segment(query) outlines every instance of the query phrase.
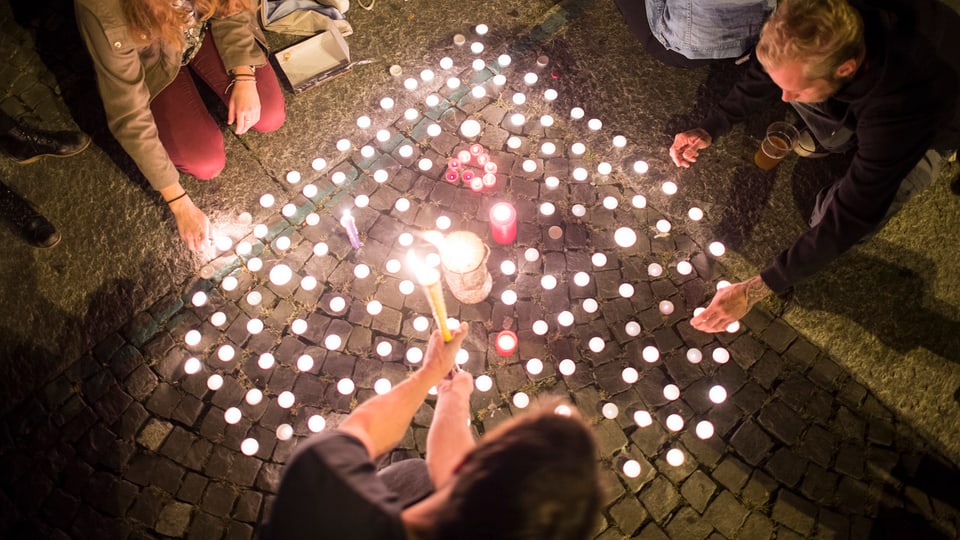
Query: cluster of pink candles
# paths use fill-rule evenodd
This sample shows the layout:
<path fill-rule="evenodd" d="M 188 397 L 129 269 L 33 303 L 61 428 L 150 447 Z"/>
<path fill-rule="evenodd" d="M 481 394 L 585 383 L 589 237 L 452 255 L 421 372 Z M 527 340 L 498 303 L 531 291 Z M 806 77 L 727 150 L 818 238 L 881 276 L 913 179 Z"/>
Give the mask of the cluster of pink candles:
<path fill-rule="evenodd" d="M 475 143 L 467 149 L 460 150 L 455 157 L 450 159 L 444 177 L 447 181 L 454 184 L 461 181 L 471 189 L 478 192 L 496 185 L 496 174 L 498 169 L 496 163 L 490 160 L 489 154 L 483 146 Z M 470 164 L 475 164 L 477 168 L 469 167 Z"/>

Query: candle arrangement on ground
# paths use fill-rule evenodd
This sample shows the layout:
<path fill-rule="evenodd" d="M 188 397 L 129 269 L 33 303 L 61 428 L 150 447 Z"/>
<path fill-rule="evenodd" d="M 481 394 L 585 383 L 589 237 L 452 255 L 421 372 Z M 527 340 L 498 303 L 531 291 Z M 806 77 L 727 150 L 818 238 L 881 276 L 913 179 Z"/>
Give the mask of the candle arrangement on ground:
<path fill-rule="evenodd" d="M 617 472 L 630 479 L 651 473 L 638 460 L 660 458 L 678 468 L 688 461 L 679 436 L 695 426 L 698 438 L 714 436 L 708 408 L 670 409 L 692 392 L 691 402 L 724 408 L 726 389 L 712 379 L 731 356 L 714 342 L 691 349 L 664 338 L 668 324 L 689 317 L 702 298 L 690 284 L 711 277 L 697 260 L 723 256 L 726 247 L 708 235 L 694 240 L 686 231 L 702 231 L 710 216 L 697 205 L 671 216 L 657 210 L 684 196 L 681 183 L 654 177 L 626 136 L 606 132 L 600 119 L 588 117 L 584 107 L 560 110 L 557 90 L 549 87 L 549 58 L 517 57 L 493 47 L 466 47 L 451 47 L 434 65 L 403 81 L 356 120 L 359 136 L 336 143 L 342 158 L 308 156 L 283 178 L 301 192 L 283 205 L 269 192 L 256 201 L 265 217 L 248 237 L 221 249 L 232 260 L 204 291 L 189 291 L 193 309 L 206 323 L 181 334 L 181 344 L 190 354 L 183 373 L 203 380 L 212 393 L 240 381 L 252 387 L 228 410 L 230 421 L 251 420 L 256 427 L 237 446 L 245 454 L 264 456 L 279 441 L 325 429 L 325 415 L 342 411 L 363 395 L 382 393 L 401 380 L 401 370 L 384 370 L 372 378 L 355 366 L 372 354 L 387 363 L 411 369 L 421 363 L 432 319 L 447 340 L 455 318 L 467 319 L 475 333 L 491 329 L 485 339 L 468 339 L 461 367 L 472 372 L 487 416 L 528 405 L 538 395 L 535 387 L 509 388 L 509 403 L 494 394 L 501 375 L 516 366 L 530 381 L 580 386 L 593 366 L 612 364 L 618 390 L 597 407 L 599 422 L 631 417 L 639 430 L 658 422 L 673 436 L 652 455 L 643 456 L 635 446 L 625 449 Z M 284 370 L 334 380 L 320 398 L 273 385 L 273 374 Z M 665 364 L 679 362 L 702 373 L 707 386 L 674 381 Z M 245 298 L 242 313 L 219 308 L 230 298 Z M 264 420 L 252 414 L 253 406 L 274 411 Z M 418 238 L 433 247 L 423 251 Z"/>

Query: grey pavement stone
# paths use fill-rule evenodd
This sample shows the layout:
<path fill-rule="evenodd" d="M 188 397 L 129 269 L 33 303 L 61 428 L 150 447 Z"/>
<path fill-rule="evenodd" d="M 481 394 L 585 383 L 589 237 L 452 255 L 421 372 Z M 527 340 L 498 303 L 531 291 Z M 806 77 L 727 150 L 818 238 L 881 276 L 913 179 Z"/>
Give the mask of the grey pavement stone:
<path fill-rule="evenodd" d="M 159 533 L 164 535 L 178 537 L 184 535 L 190 522 L 192 509 L 190 505 L 178 502 L 170 502 L 163 507 L 157 522 L 154 528 Z"/>
<path fill-rule="evenodd" d="M 805 425 L 800 416 L 782 402 L 778 400 L 773 400 L 763 406 L 758 417 L 758 422 L 770 433 L 776 437 L 782 442 L 789 445 L 795 445 L 800 435 L 805 429 Z"/>
<path fill-rule="evenodd" d="M 730 443 L 740 456 L 748 463 L 752 465 L 758 465 L 774 445 L 772 440 L 762 429 L 758 424 L 748 418 L 736 431 L 731 438 Z"/>
<path fill-rule="evenodd" d="M 782 484 L 789 487 L 796 487 L 803 475 L 807 465 L 807 461 L 788 448 L 779 448 L 767 461 L 764 467 L 772 476 Z"/>
<path fill-rule="evenodd" d="M 156 451 L 160 448 L 167 436 L 172 431 L 174 426 L 170 423 L 155 419 L 151 419 L 143 428 L 137 436 L 137 442 L 141 445 L 151 450 Z"/>
<path fill-rule="evenodd" d="M 755 512 L 751 512 L 747 517 L 739 533 L 741 538 L 759 539 L 772 538 L 774 533 L 774 526 L 771 520 L 762 514 Z"/>
<path fill-rule="evenodd" d="M 701 540 L 705 538 L 715 529 L 696 512 L 689 507 L 683 507 L 671 518 L 665 529 L 670 538 L 680 538 L 694 540 Z"/>
<path fill-rule="evenodd" d="M 199 503 L 209 481 L 205 476 L 192 472 L 187 472 L 182 481 L 176 495 L 177 499 L 188 503 L 195 504 Z"/>
<path fill-rule="evenodd" d="M 681 486 L 680 492 L 693 509 L 702 514 L 717 488 L 716 484 L 702 471 L 697 470 L 688 477 Z"/>
<path fill-rule="evenodd" d="M 674 510 L 681 501 L 679 493 L 673 485 L 665 477 L 657 476 L 646 486 L 640 494 L 640 501 L 656 522 L 662 523 Z"/>
<path fill-rule="evenodd" d="M 648 517 L 647 513 L 637 498 L 630 496 L 626 496 L 610 508 L 609 512 L 611 517 L 615 519 L 619 529 L 626 534 L 632 536 L 639 529 L 641 525 Z"/>
<path fill-rule="evenodd" d="M 725 536 L 729 538 L 733 537 L 744 521 L 748 512 L 734 496 L 731 492 L 724 490 L 712 501 L 704 514 L 704 519 Z"/>
<path fill-rule="evenodd" d="M 802 535 L 809 535 L 813 530 L 818 509 L 813 504 L 785 489 L 780 491 L 774 504 L 771 516 L 773 520 L 786 526 Z"/>
<path fill-rule="evenodd" d="M 198 512 L 195 516 L 190 524 L 189 532 L 186 537 L 191 540 L 205 540 L 213 538 L 221 538 L 225 529 L 223 521 L 209 514 L 202 512 Z"/>

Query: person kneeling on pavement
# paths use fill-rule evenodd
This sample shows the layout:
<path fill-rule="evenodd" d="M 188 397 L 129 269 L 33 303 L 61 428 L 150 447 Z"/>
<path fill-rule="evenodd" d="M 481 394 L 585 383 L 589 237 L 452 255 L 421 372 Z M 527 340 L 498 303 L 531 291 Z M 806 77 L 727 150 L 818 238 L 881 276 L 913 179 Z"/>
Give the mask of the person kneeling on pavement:
<path fill-rule="evenodd" d="M 453 340 L 445 344 L 438 330 L 431 335 L 423 367 L 386 394 L 374 397 L 362 404 L 337 427 L 306 440 L 286 466 L 269 520 L 260 530 L 263 540 L 320 538 L 440 540 L 583 539 L 591 536 L 597 519 L 600 497 L 595 443 L 591 432 L 570 405 L 536 411 L 508 420 L 475 442 L 469 423 L 469 399 L 473 389 L 472 375 L 455 369 L 455 356 L 469 328 L 465 323 L 453 331 Z M 432 386 L 437 386 L 437 401 L 426 443 L 426 458 L 400 461 L 378 472 L 373 460 L 391 450 L 401 439 Z"/>

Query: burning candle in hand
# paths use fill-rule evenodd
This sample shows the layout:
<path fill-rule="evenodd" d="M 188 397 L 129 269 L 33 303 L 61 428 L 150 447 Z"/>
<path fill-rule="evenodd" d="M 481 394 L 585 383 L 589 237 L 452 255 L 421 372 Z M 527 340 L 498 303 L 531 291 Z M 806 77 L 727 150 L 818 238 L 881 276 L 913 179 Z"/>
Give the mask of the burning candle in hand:
<path fill-rule="evenodd" d="M 490 225 L 493 238 L 498 244 L 510 244 L 516 239 L 516 209 L 510 204 L 503 201 L 492 206 L 490 212 Z"/>
<path fill-rule="evenodd" d="M 349 210 L 345 210 L 340 221 L 341 226 L 346 230 L 351 246 L 355 249 L 359 249 L 362 245 L 361 241 L 360 241 L 355 219 L 351 214 Z"/>
<path fill-rule="evenodd" d="M 437 269 L 425 265 L 416 260 L 411 251 L 407 258 L 414 263 L 414 267 L 416 278 L 419 283 L 423 288 L 429 302 L 433 316 L 442 334 L 444 341 L 448 342 L 452 340 L 452 335 L 447 325 L 447 313 L 444 299 L 442 286 L 440 282 L 440 273 Z"/>

